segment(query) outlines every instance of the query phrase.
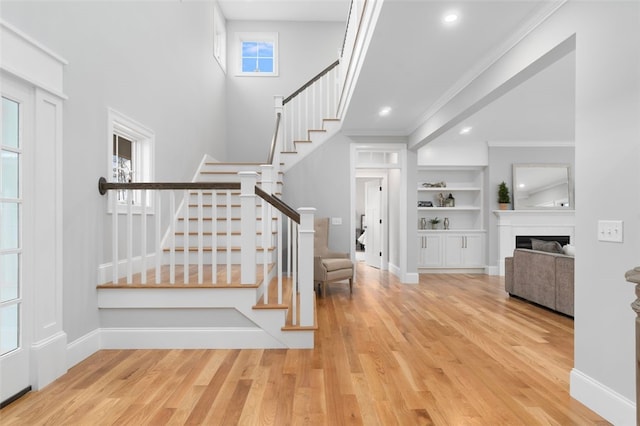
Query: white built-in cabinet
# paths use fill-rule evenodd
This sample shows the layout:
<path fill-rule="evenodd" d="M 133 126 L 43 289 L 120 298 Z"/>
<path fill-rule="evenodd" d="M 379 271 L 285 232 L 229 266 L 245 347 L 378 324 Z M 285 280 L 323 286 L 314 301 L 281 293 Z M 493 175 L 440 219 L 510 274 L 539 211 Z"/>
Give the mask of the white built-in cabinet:
<path fill-rule="evenodd" d="M 434 272 L 483 270 L 486 266 L 485 255 L 485 240 L 483 194 L 484 182 L 484 167 L 457 167 L 423 166 L 418 168 L 417 177 L 417 230 L 418 268 L 423 272 Z M 446 198 L 451 194 L 455 201 L 455 205 L 439 206 L 439 194 Z M 424 187 L 424 183 L 434 184 L 444 182 L 446 187 Z M 440 221 L 433 229 L 430 220 L 437 217 Z M 421 202 L 432 202 L 432 207 L 420 206 Z M 448 219 L 450 229 L 444 229 L 444 218 Z"/>

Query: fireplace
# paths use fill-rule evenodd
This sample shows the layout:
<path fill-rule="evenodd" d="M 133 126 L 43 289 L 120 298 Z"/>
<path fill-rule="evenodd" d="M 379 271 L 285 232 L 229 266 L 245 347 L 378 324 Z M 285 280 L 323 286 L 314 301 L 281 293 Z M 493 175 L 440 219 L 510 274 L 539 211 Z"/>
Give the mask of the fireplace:
<path fill-rule="evenodd" d="M 575 212 L 567 210 L 497 210 L 493 212 L 497 218 L 498 237 L 497 246 L 497 269 L 489 272 L 493 274 L 504 275 L 504 259 L 513 255 L 513 251 L 516 247 L 516 236 L 523 236 L 529 239 L 533 238 L 542 239 L 550 237 L 564 245 L 575 241 Z M 557 236 L 568 240 L 556 240 Z"/>
<path fill-rule="evenodd" d="M 515 248 L 531 249 L 532 245 L 531 240 L 534 239 L 545 241 L 556 241 L 562 246 L 570 244 L 570 236 L 568 235 L 561 236 L 537 235 L 517 235 L 515 238 Z"/>

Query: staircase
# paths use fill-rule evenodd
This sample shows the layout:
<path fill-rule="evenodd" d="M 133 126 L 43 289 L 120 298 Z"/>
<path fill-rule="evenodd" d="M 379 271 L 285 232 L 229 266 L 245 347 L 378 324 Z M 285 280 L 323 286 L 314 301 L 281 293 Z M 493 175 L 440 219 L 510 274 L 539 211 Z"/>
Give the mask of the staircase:
<path fill-rule="evenodd" d="M 312 348 L 315 325 L 315 297 L 311 275 L 313 234 L 288 239 L 293 243 L 287 243 L 282 236 L 284 222 L 289 236 L 299 234 L 301 230 L 273 206 L 256 195 L 255 186 L 265 188 L 267 193 L 276 195 L 282 191 L 282 174 L 265 165 L 219 163 L 205 156 L 194 178 L 194 184 L 234 187 L 231 189 L 183 189 L 156 196 L 159 205 L 169 200 L 168 212 L 174 212 L 164 235 L 158 233 L 161 255 L 149 262 L 157 265 L 148 269 L 130 256 L 123 268 L 128 274 L 113 273 L 119 278 L 98 285 L 98 303 L 103 321 L 102 337 L 110 348 Z M 304 273 L 301 250 L 306 238 L 307 267 Z M 287 252 L 288 263 L 283 261 L 284 249 L 290 248 Z M 128 218 L 126 234 L 133 234 L 128 225 L 133 218 Z M 303 215 L 307 226 L 314 218 Z M 243 211 L 249 211 L 250 221 L 243 217 Z M 295 281 L 299 290 L 293 295 L 292 288 Z M 162 207 L 158 205 L 156 215 L 162 216 Z M 176 206 L 176 198 L 181 195 L 183 200 Z M 238 180 L 244 180 L 238 190 Z M 137 264 L 134 272 L 130 264 Z"/>
<path fill-rule="evenodd" d="M 285 173 L 338 132 L 364 59 L 364 53 L 384 0 L 352 1 L 344 44 L 340 58 L 288 97 L 275 96 L 276 125 L 267 164 L 241 163 L 220 163 L 209 157 L 204 157 L 192 181 L 184 183 L 110 183 L 101 177 L 99 188 L 102 195 L 114 190 L 128 191 L 127 200 L 141 200 L 138 205 L 127 205 L 124 220 L 118 219 L 123 214 L 112 214 L 111 261 L 100 267 L 97 296 L 100 313 L 100 345 L 102 349 L 203 348 L 313 348 L 316 325 L 313 277 L 313 208 L 292 209 L 280 200 Z M 118 197 L 110 196 L 110 211 L 118 212 Z M 133 197 L 133 191 L 140 191 L 140 197 Z"/>

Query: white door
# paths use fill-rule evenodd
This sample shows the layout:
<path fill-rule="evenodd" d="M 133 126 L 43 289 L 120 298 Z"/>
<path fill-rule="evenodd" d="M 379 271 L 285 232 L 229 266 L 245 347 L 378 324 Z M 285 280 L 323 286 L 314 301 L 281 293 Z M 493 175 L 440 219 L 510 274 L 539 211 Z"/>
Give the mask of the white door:
<path fill-rule="evenodd" d="M 382 207 L 381 180 L 373 180 L 375 181 L 365 182 L 365 208 L 366 226 L 365 263 L 371 267 L 381 268 L 382 254 Z"/>
<path fill-rule="evenodd" d="M 23 273 L 28 267 L 28 261 L 25 257 L 25 240 L 30 238 L 30 230 L 23 228 L 23 224 L 29 221 L 28 202 L 26 209 L 24 194 L 26 185 L 23 178 L 28 174 L 24 172 L 26 143 L 30 137 L 32 126 L 32 95 L 31 90 L 7 81 L 2 81 L 1 117 L 2 137 L 0 141 L 0 326 L 0 402 L 4 402 L 30 388 L 29 363 L 31 341 L 29 321 L 30 317 L 28 291 L 28 274 Z"/>

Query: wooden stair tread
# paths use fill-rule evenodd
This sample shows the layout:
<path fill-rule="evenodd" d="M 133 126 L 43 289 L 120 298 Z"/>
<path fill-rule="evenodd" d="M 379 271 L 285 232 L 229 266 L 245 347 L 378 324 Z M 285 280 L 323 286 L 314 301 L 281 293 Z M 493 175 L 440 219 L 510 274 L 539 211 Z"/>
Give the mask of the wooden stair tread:
<path fill-rule="evenodd" d="M 213 289 L 224 288 L 255 288 L 262 285 L 264 268 L 263 264 L 256 264 L 256 283 L 246 284 L 241 284 L 240 271 L 241 273 L 241 266 L 237 264 L 231 265 L 231 282 L 227 284 L 227 266 L 223 264 L 216 266 L 217 283 L 213 283 L 212 275 L 213 269 L 211 265 L 203 265 L 203 284 L 198 284 L 198 264 L 189 264 L 189 282 L 184 284 L 184 266 L 181 264 L 175 264 L 175 284 L 170 284 L 170 269 L 169 265 L 162 265 L 160 272 L 160 284 L 155 284 L 155 267 L 147 269 L 147 283 L 142 285 L 142 273 L 136 273 L 132 275 L 132 283 L 127 285 L 126 277 L 120 278 L 117 283 L 109 282 L 103 283 L 97 286 L 98 289 L 118 289 L 122 288 L 133 289 L 147 289 L 170 288 L 174 289 L 197 288 L 209 288 Z M 270 263 L 268 267 L 269 272 L 275 265 Z"/>
<path fill-rule="evenodd" d="M 229 249 L 233 252 L 240 252 L 242 247 L 232 247 Z M 226 252 L 228 249 L 225 247 L 217 247 L 216 250 L 218 252 Z M 200 248 L 196 247 L 189 247 L 189 252 L 198 252 Z M 174 247 L 174 251 L 179 252 L 184 252 L 184 247 Z M 208 247 L 203 247 L 203 251 L 208 252 L 212 251 L 212 246 L 206 246 Z M 261 252 L 265 250 L 261 247 L 256 247 L 256 252 Z M 266 251 L 274 251 L 276 247 L 269 247 Z M 164 248 L 163 251 L 168 253 L 171 249 L 169 248 Z"/>

